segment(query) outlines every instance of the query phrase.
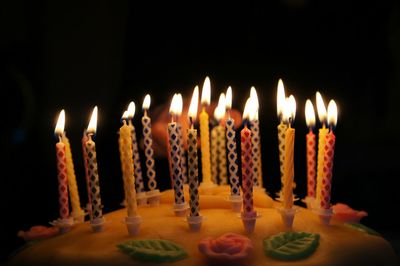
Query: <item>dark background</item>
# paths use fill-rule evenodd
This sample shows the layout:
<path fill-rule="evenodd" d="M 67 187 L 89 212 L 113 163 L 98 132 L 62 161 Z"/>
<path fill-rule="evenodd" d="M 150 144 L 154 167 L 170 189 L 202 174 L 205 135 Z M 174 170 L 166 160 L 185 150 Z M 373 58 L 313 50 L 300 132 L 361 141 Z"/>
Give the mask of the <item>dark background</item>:
<path fill-rule="evenodd" d="M 58 201 L 54 130 L 56 116 L 61 108 L 65 108 L 67 117 L 66 128 L 72 147 L 76 173 L 82 202 L 86 203 L 86 196 L 80 139 L 94 105 L 99 107 L 98 133 L 96 137 L 102 199 L 107 213 L 118 208 L 123 196 L 117 138 L 120 115 L 132 99 L 139 108 L 146 93 L 151 93 L 153 114 L 157 106 L 168 104 L 173 93 L 179 91 L 190 96 L 194 85 L 202 83 L 206 74 L 211 77 L 213 99 L 229 85 L 233 86 L 234 106 L 241 111 L 252 84 L 256 87 L 259 93 L 264 183 L 271 195 L 279 190 L 279 166 L 276 131 L 276 87 L 279 77 L 284 80 L 288 94 L 293 94 L 297 99 L 295 177 L 298 186 L 295 191 L 301 198 L 306 194 L 305 171 L 305 135 L 307 131 L 304 116 L 305 99 L 310 98 L 315 102 L 315 91 L 319 90 L 325 98 L 326 104 L 332 98 L 336 100 L 339 110 L 332 196 L 332 203 L 344 202 L 356 209 L 366 210 L 370 215 L 363 219 L 363 223 L 379 231 L 398 248 L 399 239 L 398 222 L 394 217 L 400 201 L 397 183 L 399 138 L 398 104 L 400 87 L 400 7 L 399 1 L 334 1 L 290 0 L 256 1 L 218 6 L 213 3 L 197 2 L 191 5 L 168 2 L 163 4 L 151 2 L 136 4 L 132 1 L 34 1 L 18 0 L 1 3 L 0 28 L 1 157 L 0 200 L 2 223 L 2 240 L 7 241 L 2 250 L 2 260 L 24 242 L 16 237 L 17 231 L 58 218 Z M 161 189 L 169 188 L 166 160 L 158 159 L 156 168 Z M 139 133 L 141 112 L 138 107 L 135 122 Z"/>

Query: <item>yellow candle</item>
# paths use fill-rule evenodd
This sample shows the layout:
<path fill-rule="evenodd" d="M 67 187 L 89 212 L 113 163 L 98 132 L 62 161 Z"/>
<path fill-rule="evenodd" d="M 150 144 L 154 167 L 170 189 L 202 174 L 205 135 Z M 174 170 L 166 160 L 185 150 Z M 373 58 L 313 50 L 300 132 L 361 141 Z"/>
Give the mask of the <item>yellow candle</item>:
<path fill-rule="evenodd" d="M 203 87 L 202 92 L 201 102 L 203 106 L 202 110 L 199 116 L 200 127 L 201 149 L 202 177 L 203 177 L 202 182 L 205 183 L 212 183 L 211 178 L 210 152 L 209 127 L 209 116 L 206 110 L 206 106 L 208 106 L 210 102 L 210 81 L 208 77 L 206 77 Z"/>
<path fill-rule="evenodd" d="M 291 126 L 291 122 L 294 120 L 296 108 L 295 98 L 291 95 L 290 97 L 286 99 L 285 114 L 283 115 L 284 119 L 288 118 L 289 126 L 285 134 L 285 150 L 284 173 L 284 185 L 282 190 L 283 198 L 283 205 L 284 209 L 291 209 L 293 206 L 293 196 L 294 174 L 294 152 L 295 130 Z"/>
<path fill-rule="evenodd" d="M 127 209 L 128 217 L 132 217 L 137 216 L 137 211 L 136 192 L 135 188 L 133 160 L 132 149 L 131 150 L 132 144 L 131 131 L 130 127 L 126 124 L 127 114 L 125 111 L 123 118 L 123 124 L 119 132 L 119 148 L 120 154 L 121 166 L 123 177 L 124 187 Z"/>
<path fill-rule="evenodd" d="M 221 93 L 219 98 L 218 105 L 214 112 L 214 116 L 219 123 L 214 129 L 216 130 L 216 141 L 217 151 L 215 154 L 217 156 L 218 166 L 218 180 L 220 185 L 226 185 L 227 183 L 226 157 L 226 151 L 225 132 L 225 128 L 223 123 L 223 119 L 225 116 L 225 94 Z M 212 156 L 214 156 L 213 151 Z"/>
<path fill-rule="evenodd" d="M 66 155 L 68 183 L 69 193 L 72 211 L 71 213 L 72 217 L 80 217 L 84 215 L 84 211 L 82 209 L 80 205 L 80 199 L 77 185 L 76 180 L 72 155 L 69 140 L 67 137 L 65 131 L 62 136 L 62 142 L 64 143 L 65 147 Z"/>
<path fill-rule="evenodd" d="M 281 190 L 280 195 L 284 188 L 284 171 L 285 149 L 285 134 L 287 130 L 287 126 L 283 118 L 283 114 L 285 107 L 286 98 L 285 93 L 283 81 L 280 78 L 278 82 L 277 93 L 277 114 L 280 121 L 280 123 L 277 128 L 278 134 L 278 142 L 279 156 L 280 168 L 281 186 Z"/>
<path fill-rule="evenodd" d="M 320 201 L 321 197 L 322 180 L 323 176 L 324 153 L 326 135 L 328 134 L 329 130 L 325 125 L 326 121 L 326 110 L 321 94 L 317 91 L 316 96 L 317 110 L 319 119 L 322 124 L 322 128 L 319 129 L 318 141 L 318 145 L 317 168 L 317 193 L 316 197 L 317 201 Z"/>

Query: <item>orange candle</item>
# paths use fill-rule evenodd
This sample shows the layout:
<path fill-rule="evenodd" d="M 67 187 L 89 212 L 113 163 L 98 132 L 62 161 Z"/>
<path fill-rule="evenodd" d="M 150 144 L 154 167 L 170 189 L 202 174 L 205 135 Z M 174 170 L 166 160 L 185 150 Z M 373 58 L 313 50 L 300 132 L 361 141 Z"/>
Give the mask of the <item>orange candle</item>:
<path fill-rule="evenodd" d="M 331 100 L 328 106 L 328 119 L 330 131 L 325 137 L 324 160 L 321 191 L 320 207 L 323 209 L 330 209 L 331 189 L 332 174 L 334 154 L 335 144 L 336 138 L 333 132 L 333 127 L 336 126 L 337 118 L 337 107 L 335 101 Z"/>
<path fill-rule="evenodd" d="M 313 132 L 313 128 L 315 125 L 315 115 L 313 106 L 311 100 L 307 99 L 305 109 L 306 123 L 309 129 L 309 133 L 306 136 L 306 149 L 307 171 L 307 193 L 308 197 L 315 198 L 315 190 L 316 168 L 316 137 Z"/>
<path fill-rule="evenodd" d="M 56 145 L 57 164 L 59 189 L 59 203 L 60 207 L 59 212 L 61 219 L 69 219 L 69 210 L 68 191 L 68 187 L 67 164 L 65 144 L 62 141 L 62 135 L 64 131 L 65 117 L 65 113 L 63 109 L 59 115 L 55 130 L 55 135 L 59 138 L 59 142 Z"/>

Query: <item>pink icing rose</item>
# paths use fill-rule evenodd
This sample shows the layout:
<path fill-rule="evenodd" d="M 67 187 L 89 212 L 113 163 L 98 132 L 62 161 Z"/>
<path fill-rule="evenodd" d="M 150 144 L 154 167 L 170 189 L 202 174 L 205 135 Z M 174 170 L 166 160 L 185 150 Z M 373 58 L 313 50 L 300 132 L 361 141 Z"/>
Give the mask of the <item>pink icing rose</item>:
<path fill-rule="evenodd" d="M 215 239 L 210 238 L 206 238 L 200 241 L 198 245 L 199 251 L 205 255 L 211 258 L 226 260 L 234 260 L 244 258 L 253 250 L 253 246 L 251 240 L 244 236 L 238 234 L 232 233 L 226 233 Z"/>
<path fill-rule="evenodd" d="M 35 226 L 31 227 L 29 231 L 22 231 L 22 230 L 17 233 L 17 237 L 18 236 L 22 238 L 26 241 L 44 239 L 52 237 L 58 234 L 59 234 L 59 228 L 57 227 L 49 227 L 38 225 L 39 226 Z"/>
<path fill-rule="evenodd" d="M 333 218 L 340 221 L 344 222 L 353 223 L 358 223 L 361 219 L 362 218 L 368 215 L 365 211 L 358 211 L 351 208 L 347 205 L 342 203 L 338 203 L 332 206 L 333 210 Z"/>

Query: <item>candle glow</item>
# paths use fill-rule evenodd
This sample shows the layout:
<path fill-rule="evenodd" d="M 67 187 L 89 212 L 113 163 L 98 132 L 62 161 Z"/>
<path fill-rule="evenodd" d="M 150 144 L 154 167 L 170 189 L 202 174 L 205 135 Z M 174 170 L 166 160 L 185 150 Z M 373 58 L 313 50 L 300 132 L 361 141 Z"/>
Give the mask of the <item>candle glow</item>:
<path fill-rule="evenodd" d="M 135 114 L 135 104 L 132 100 L 128 106 L 127 110 L 128 114 L 128 119 L 133 119 Z"/>
<path fill-rule="evenodd" d="M 87 129 L 87 133 L 90 134 L 94 134 L 96 133 L 97 123 L 98 109 L 96 105 L 93 110 L 89 124 Z"/>
<path fill-rule="evenodd" d="M 337 106 L 334 100 L 330 100 L 329 104 L 328 105 L 328 112 L 327 110 L 328 116 L 328 122 L 329 126 L 334 127 L 336 126 L 337 122 L 337 114 L 338 116 Z"/>
<path fill-rule="evenodd" d="M 214 116 L 219 122 L 225 115 L 225 94 L 223 93 L 221 93 L 219 99 L 218 104 L 214 111 Z"/>
<path fill-rule="evenodd" d="M 322 124 L 325 124 L 326 120 L 326 113 L 327 113 L 325 105 L 322 97 L 320 93 L 318 92 L 316 92 L 316 96 L 317 110 L 319 119 Z"/>
<path fill-rule="evenodd" d="M 225 97 L 225 106 L 226 110 L 230 110 L 232 106 L 232 89 L 230 85 L 227 89 Z"/>
<path fill-rule="evenodd" d="M 199 88 L 197 85 L 194 89 L 190 104 L 188 112 L 188 116 L 192 121 L 192 123 L 196 120 L 197 116 L 198 107 L 199 95 Z"/>
<path fill-rule="evenodd" d="M 204 105 L 208 106 L 210 104 L 211 98 L 211 89 L 210 80 L 208 76 L 207 76 L 203 84 L 201 99 L 201 104 Z"/>
<path fill-rule="evenodd" d="M 148 110 L 150 106 L 151 100 L 150 96 L 151 95 L 147 94 L 144 99 L 142 107 L 143 110 Z"/>
<path fill-rule="evenodd" d="M 56 124 L 55 131 L 54 130 L 55 135 L 60 136 L 63 134 L 65 125 L 65 112 L 63 108 L 60 113 Z"/>
<path fill-rule="evenodd" d="M 312 128 L 315 126 L 315 114 L 314 109 L 312 103 L 309 99 L 307 99 L 305 107 L 305 114 L 307 127 Z"/>
<path fill-rule="evenodd" d="M 280 119 L 283 115 L 283 112 L 285 107 L 285 103 L 286 99 L 284 85 L 282 80 L 280 78 L 278 82 L 277 97 L 277 114 Z"/>

